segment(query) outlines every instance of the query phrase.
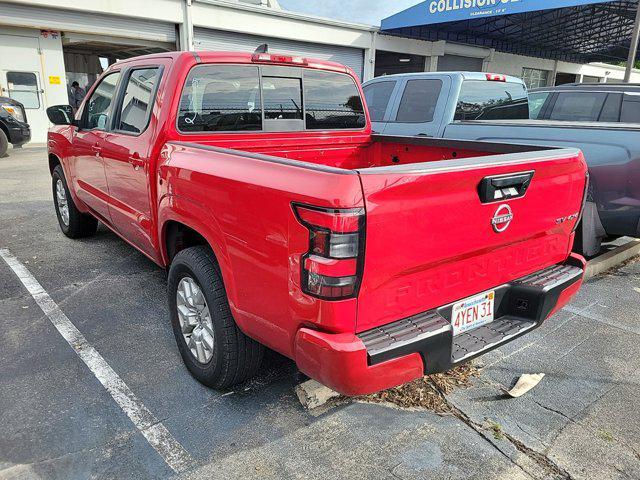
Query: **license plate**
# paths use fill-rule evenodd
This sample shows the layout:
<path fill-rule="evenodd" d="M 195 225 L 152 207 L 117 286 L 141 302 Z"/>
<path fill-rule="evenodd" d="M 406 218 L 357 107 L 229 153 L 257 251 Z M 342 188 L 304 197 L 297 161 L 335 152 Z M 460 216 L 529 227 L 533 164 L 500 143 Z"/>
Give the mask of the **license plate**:
<path fill-rule="evenodd" d="M 455 304 L 452 310 L 452 323 L 454 336 L 464 333 L 494 321 L 494 312 L 495 292 L 491 291 L 471 297 Z"/>

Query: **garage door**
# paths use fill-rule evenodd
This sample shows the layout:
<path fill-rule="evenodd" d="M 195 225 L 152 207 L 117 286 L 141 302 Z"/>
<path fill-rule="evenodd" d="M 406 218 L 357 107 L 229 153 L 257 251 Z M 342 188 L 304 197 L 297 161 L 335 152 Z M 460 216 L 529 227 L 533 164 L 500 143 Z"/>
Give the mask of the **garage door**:
<path fill-rule="evenodd" d="M 483 58 L 469 57 L 453 55 L 445 55 L 438 58 L 438 71 L 461 71 L 482 72 L 483 68 Z"/>
<path fill-rule="evenodd" d="M 171 43 L 176 44 L 176 25 L 172 23 L 157 22 L 144 19 L 139 19 L 84 12 L 77 12 L 66 10 L 5 3 L 0 2 L 0 24 L 19 26 L 37 27 L 49 30 L 64 30 L 74 32 L 109 35 Z"/>
<path fill-rule="evenodd" d="M 362 78 L 364 63 L 364 51 L 360 49 L 340 46 L 333 46 L 302 42 L 250 35 L 200 28 L 196 28 L 194 32 L 196 50 L 209 50 L 252 52 L 260 45 L 265 43 L 269 45 L 270 51 L 279 53 L 300 55 L 306 57 L 337 62 L 348 66 L 354 70 L 358 76 Z"/>

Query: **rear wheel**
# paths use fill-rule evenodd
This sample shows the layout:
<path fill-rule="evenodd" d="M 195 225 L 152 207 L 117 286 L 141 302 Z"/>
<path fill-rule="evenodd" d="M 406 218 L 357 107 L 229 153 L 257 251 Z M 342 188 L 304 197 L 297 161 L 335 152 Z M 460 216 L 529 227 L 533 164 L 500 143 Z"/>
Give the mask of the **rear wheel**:
<path fill-rule="evenodd" d="M 197 246 L 183 250 L 176 255 L 170 267 L 168 282 L 168 293 L 172 324 L 178 347 L 184 362 L 191 374 L 200 382 L 210 387 L 222 389 L 241 383 L 254 376 L 260 365 L 263 355 L 264 347 L 240 331 L 232 316 L 218 265 L 212 251 L 206 246 Z"/>
<path fill-rule="evenodd" d="M 66 236 L 72 238 L 79 238 L 89 236 L 95 234 L 98 223 L 96 219 L 90 215 L 80 212 L 75 205 L 69 191 L 61 165 L 57 165 L 54 169 L 52 176 L 52 183 L 54 203 L 59 224 L 61 229 Z"/>

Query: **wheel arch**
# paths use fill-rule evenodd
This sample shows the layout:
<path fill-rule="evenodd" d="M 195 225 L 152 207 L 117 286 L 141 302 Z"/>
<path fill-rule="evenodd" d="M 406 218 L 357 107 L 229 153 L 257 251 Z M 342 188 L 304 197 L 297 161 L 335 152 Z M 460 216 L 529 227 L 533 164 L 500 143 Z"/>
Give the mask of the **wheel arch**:
<path fill-rule="evenodd" d="M 237 290 L 225 241 L 222 232 L 214 215 L 196 202 L 177 196 L 165 196 L 160 202 L 158 213 L 159 239 L 160 253 L 163 265 L 168 268 L 176 254 L 183 249 L 199 245 L 205 245 L 211 249 L 219 268 L 232 311 L 236 311 Z"/>
<path fill-rule="evenodd" d="M 60 158 L 56 155 L 52 153 L 48 153 L 48 161 L 50 174 L 53 174 L 53 171 L 57 165 L 62 165 Z"/>

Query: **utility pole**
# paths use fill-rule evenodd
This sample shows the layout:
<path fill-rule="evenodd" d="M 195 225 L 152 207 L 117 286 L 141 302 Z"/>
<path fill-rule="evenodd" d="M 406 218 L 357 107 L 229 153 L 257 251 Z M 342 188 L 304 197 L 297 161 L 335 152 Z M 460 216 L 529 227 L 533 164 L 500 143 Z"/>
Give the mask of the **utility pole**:
<path fill-rule="evenodd" d="M 638 47 L 638 43 L 640 39 L 640 4 L 639 2 L 635 19 L 628 59 L 626 67 L 624 82 L 629 83 L 631 79 L 632 70 L 635 64 L 637 53 Z"/>

